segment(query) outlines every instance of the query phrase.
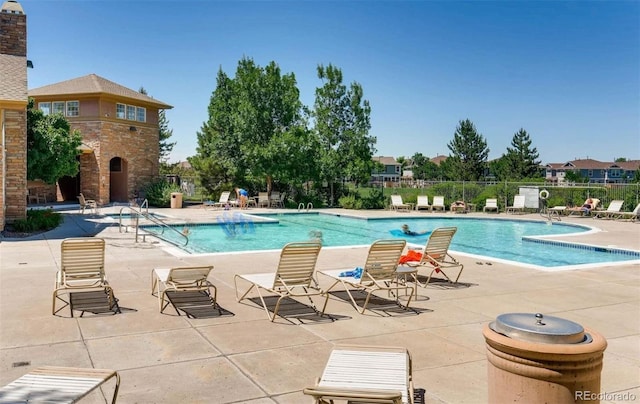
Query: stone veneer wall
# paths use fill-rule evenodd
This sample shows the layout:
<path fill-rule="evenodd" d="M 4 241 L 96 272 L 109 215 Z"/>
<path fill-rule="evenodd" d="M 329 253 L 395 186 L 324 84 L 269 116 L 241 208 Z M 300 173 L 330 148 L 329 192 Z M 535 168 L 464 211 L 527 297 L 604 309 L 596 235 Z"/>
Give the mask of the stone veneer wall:
<path fill-rule="evenodd" d="M 26 138 L 27 128 L 26 109 L 24 110 L 4 110 L 6 160 L 5 164 L 6 170 L 5 174 L 6 208 L 5 217 L 7 223 L 17 219 L 26 219 L 27 191 L 27 153 Z"/>
<path fill-rule="evenodd" d="M 81 122 L 70 122 L 72 129 L 78 129 L 82 134 L 84 143 L 91 147 L 94 152 L 82 155 L 80 159 L 81 168 L 80 183 L 81 190 L 87 198 L 96 199 L 100 204 L 110 203 L 110 160 L 115 157 L 119 157 L 127 162 L 127 180 L 128 192 L 130 199 L 139 190 L 159 175 L 159 141 L 157 128 L 135 125 L 137 131 L 130 131 L 131 122 L 123 123 L 107 121 L 83 121 Z"/>

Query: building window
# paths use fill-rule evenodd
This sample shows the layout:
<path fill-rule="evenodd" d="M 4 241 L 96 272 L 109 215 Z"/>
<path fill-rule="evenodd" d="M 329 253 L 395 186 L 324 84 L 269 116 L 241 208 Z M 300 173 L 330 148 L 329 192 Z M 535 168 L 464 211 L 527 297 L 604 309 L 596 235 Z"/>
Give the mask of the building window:
<path fill-rule="evenodd" d="M 52 111 L 50 111 L 54 114 L 59 113 L 64 115 L 65 111 L 65 103 L 63 102 L 53 102 L 52 105 Z"/>
<path fill-rule="evenodd" d="M 120 119 L 124 119 L 126 118 L 125 111 L 126 106 L 123 104 L 116 103 L 116 118 Z"/>
<path fill-rule="evenodd" d="M 79 101 L 67 101 L 66 106 L 66 116 L 75 117 L 75 116 L 79 116 Z"/>
<path fill-rule="evenodd" d="M 48 115 L 51 114 L 51 103 L 49 102 L 40 102 L 38 105 L 40 110 L 42 111 L 44 115 Z"/>
<path fill-rule="evenodd" d="M 139 122 L 146 122 L 146 109 L 141 107 L 136 107 L 136 120 Z"/>
<path fill-rule="evenodd" d="M 127 116 L 126 120 L 135 120 L 135 114 L 136 116 L 135 107 L 133 106 L 128 105 L 126 106 Z"/>

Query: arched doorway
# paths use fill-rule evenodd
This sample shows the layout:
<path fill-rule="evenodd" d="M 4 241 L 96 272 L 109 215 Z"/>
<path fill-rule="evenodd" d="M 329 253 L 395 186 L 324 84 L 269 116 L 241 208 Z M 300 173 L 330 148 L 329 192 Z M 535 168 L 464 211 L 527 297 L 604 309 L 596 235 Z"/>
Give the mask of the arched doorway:
<path fill-rule="evenodd" d="M 128 189 L 127 178 L 128 176 L 127 161 L 119 157 L 115 157 L 110 160 L 109 166 L 110 170 L 110 193 L 109 198 L 111 202 L 128 202 Z"/>

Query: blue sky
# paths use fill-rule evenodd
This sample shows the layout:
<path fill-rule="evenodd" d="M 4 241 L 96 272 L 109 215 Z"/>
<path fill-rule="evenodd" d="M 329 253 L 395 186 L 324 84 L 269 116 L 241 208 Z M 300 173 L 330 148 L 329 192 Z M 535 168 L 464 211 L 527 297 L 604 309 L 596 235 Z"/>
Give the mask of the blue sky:
<path fill-rule="evenodd" d="M 640 1 L 367 1 L 141 1 L 19 0 L 28 18 L 28 57 L 36 66 L 28 71 L 29 89 L 94 73 L 137 91 L 142 85 L 151 96 L 175 107 L 166 113 L 176 146 L 169 161 L 179 161 L 196 153 L 196 134 L 207 117 L 207 109 L 219 68 L 233 77 L 239 60 L 246 55 L 263 67 L 274 60 L 284 73 L 295 73 L 303 104 L 313 106 L 315 89 L 322 85 L 316 70 L 318 64 L 332 64 L 342 69 L 345 83 L 359 82 L 372 106 L 370 134 L 377 138 L 377 155 L 410 157 L 417 151 L 429 157 L 450 152 L 447 147 L 460 120 L 470 119 L 487 141 L 491 158 L 501 157 L 520 127 L 528 132 L 544 164 L 587 157 L 609 162 L 618 157 L 640 160 Z"/>

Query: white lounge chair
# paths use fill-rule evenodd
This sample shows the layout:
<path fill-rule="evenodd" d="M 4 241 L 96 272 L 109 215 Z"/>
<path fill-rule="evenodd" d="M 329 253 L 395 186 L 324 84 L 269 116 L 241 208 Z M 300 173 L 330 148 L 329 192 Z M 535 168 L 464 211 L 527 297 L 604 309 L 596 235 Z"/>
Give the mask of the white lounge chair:
<path fill-rule="evenodd" d="M 316 404 L 332 403 L 336 400 L 345 401 L 352 403 L 370 403 L 413 404 L 414 390 L 412 376 L 412 360 L 409 351 L 403 347 L 392 347 L 345 345 L 338 345 L 333 348 L 322 375 L 318 380 L 315 386 L 303 389 L 303 393 L 314 397 Z"/>
<path fill-rule="evenodd" d="M 413 204 L 408 203 L 404 203 L 401 195 L 391 195 L 391 208 L 396 211 L 403 210 L 407 211 L 412 210 L 413 206 Z"/>
<path fill-rule="evenodd" d="M 497 198 L 486 198 L 486 203 L 483 209 L 483 212 L 492 211 L 496 211 L 494 212 L 499 213 L 499 210 Z"/>
<path fill-rule="evenodd" d="M 86 208 L 92 209 L 94 214 L 98 212 L 97 211 L 98 206 L 96 201 L 92 199 L 86 199 L 82 192 L 78 196 L 81 212 L 83 214 L 85 213 Z"/>
<path fill-rule="evenodd" d="M 105 271 L 105 239 L 90 237 L 68 238 L 61 242 L 61 258 L 60 269 L 56 274 L 52 303 L 52 314 L 56 314 L 69 304 L 72 318 L 73 316 L 74 304 L 71 293 L 88 292 L 103 292 L 98 296 L 105 298 L 106 309 L 120 312 L 119 308 L 111 287 L 107 281 Z M 66 304 L 56 310 L 56 304 L 58 300 Z M 64 300 L 61 296 L 64 292 L 69 294 L 68 300 Z M 102 299 L 95 299 L 95 309 Z"/>
<path fill-rule="evenodd" d="M 281 251 L 279 263 L 276 272 L 252 274 L 235 274 L 234 279 L 237 301 L 239 302 L 246 298 L 250 291 L 256 289 L 263 307 L 269 318 L 273 322 L 277 316 L 282 299 L 293 297 L 307 297 L 311 302 L 311 296 L 325 296 L 324 308 L 319 312 L 323 315 L 328 301 L 328 295 L 318 284 L 315 278 L 315 267 L 321 247 L 319 242 L 313 242 L 295 242 L 285 245 Z M 272 314 L 270 312 L 262 294 L 263 291 L 279 296 Z M 240 295 L 239 288 L 239 279 L 251 285 Z"/>
<path fill-rule="evenodd" d="M 444 196 L 434 196 L 433 199 L 432 211 L 439 210 L 440 210 L 444 212 L 446 209 L 444 202 Z"/>
<path fill-rule="evenodd" d="M 464 265 L 457 261 L 454 257 L 450 255 L 449 250 L 452 240 L 457 230 L 457 227 L 442 227 L 433 230 L 424 248 L 422 258 L 418 261 L 411 261 L 406 263 L 407 266 L 419 269 L 426 268 L 431 270 L 424 283 L 419 282 L 417 272 L 410 273 L 414 279 L 416 284 L 426 288 L 429 283 L 434 273 L 441 273 L 450 283 L 457 283 L 463 270 Z M 456 268 L 459 269 L 454 281 L 449 277 L 445 271 Z"/>
<path fill-rule="evenodd" d="M 619 216 L 615 218 L 632 221 L 637 220 L 638 220 L 640 213 L 640 202 L 634 209 L 633 211 L 629 212 L 620 212 Z"/>
<path fill-rule="evenodd" d="M 615 218 L 619 216 L 623 205 L 625 200 L 612 200 L 609 204 L 606 210 L 592 210 L 593 218 L 611 219 Z"/>
<path fill-rule="evenodd" d="M 415 210 L 426 209 L 430 211 L 432 211 L 432 205 L 429 204 L 429 199 L 428 195 L 418 195 L 417 198 L 417 202 L 415 206 Z"/>
<path fill-rule="evenodd" d="M 214 203 L 213 202 L 213 207 L 224 207 L 228 204 L 229 204 L 230 191 L 226 191 L 222 192 L 218 201 Z"/>
<path fill-rule="evenodd" d="M 505 212 L 514 214 L 517 213 L 524 213 L 525 205 L 525 195 L 515 195 L 513 205 L 506 208 Z"/>
<path fill-rule="evenodd" d="M 115 377 L 115 385 L 111 403 L 115 404 L 120 386 L 120 377 L 117 371 L 108 369 L 62 367 L 44 366 L 33 370 L 0 389 L 0 403 L 76 403 L 92 391 L 111 379 Z"/>
<path fill-rule="evenodd" d="M 207 279 L 214 266 L 194 266 L 192 267 L 156 268 L 152 270 L 151 279 L 152 295 L 157 295 L 161 314 L 170 303 L 170 299 L 166 296 L 168 292 L 178 294 L 182 292 L 197 292 L 207 296 L 213 307 L 216 307 L 217 288 L 211 283 Z M 179 316 L 178 308 L 174 306 Z"/>
<path fill-rule="evenodd" d="M 341 269 L 320 271 L 319 273 L 331 278 L 333 282 L 327 290 L 328 294 L 336 285 L 342 284 L 354 307 L 360 314 L 364 314 L 373 292 L 379 291 L 394 292 L 397 304 L 405 309 L 408 308 L 416 289 L 399 282 L 397 270 L 401 254 L 406 245 L 406 241 L 402 239 L 390 239 L 388 240 L 376 240 L 370 247 L 365 264 L 360 269 L 360 274 L 354 274 L 355 270 L 349 270 Z M 364 303 L 360 307 L 351 293 L 351 289 L 362 291 L 367 293 Z M 398 297 L 400 290 L 411 291 L 407 301 L 403 306 Z"/>

